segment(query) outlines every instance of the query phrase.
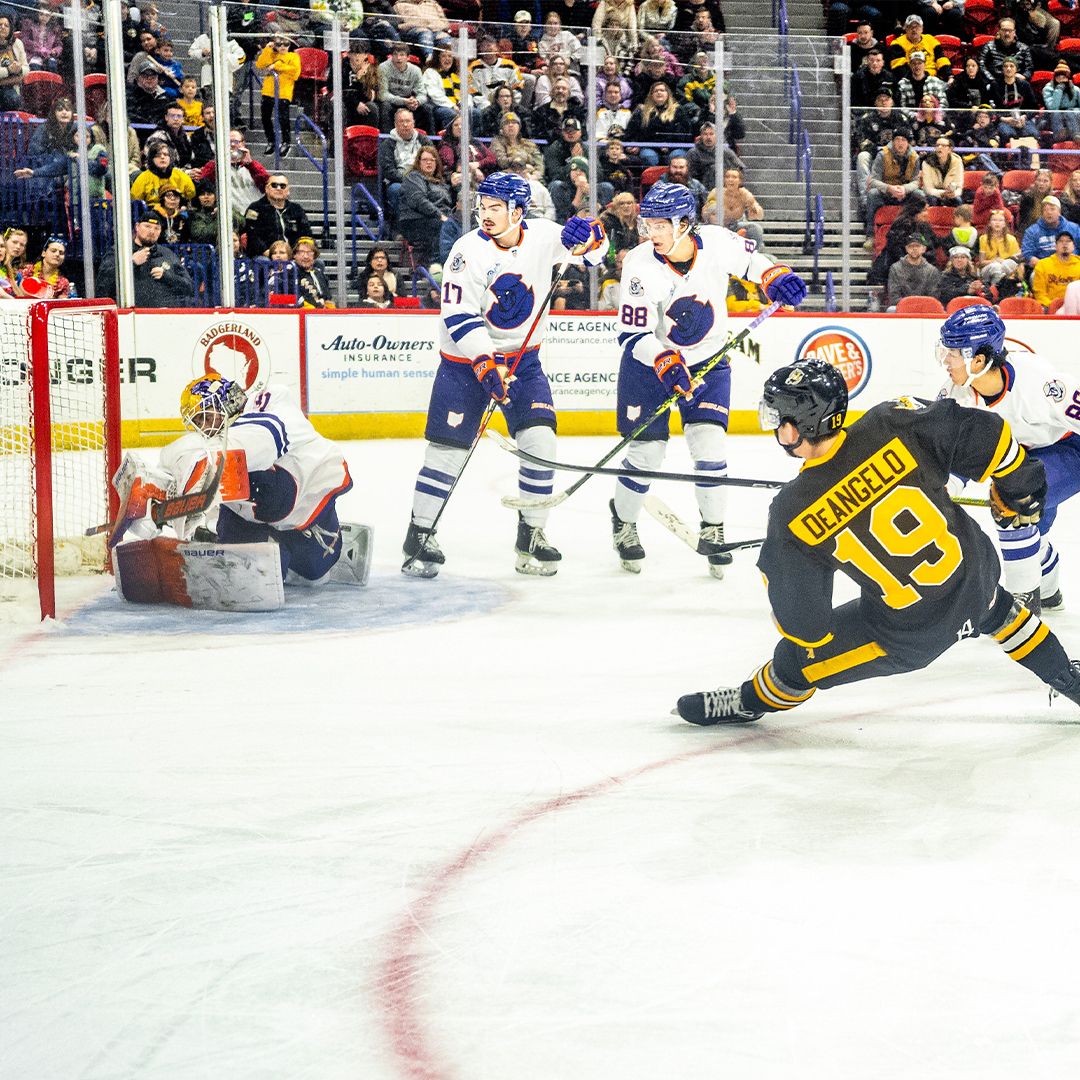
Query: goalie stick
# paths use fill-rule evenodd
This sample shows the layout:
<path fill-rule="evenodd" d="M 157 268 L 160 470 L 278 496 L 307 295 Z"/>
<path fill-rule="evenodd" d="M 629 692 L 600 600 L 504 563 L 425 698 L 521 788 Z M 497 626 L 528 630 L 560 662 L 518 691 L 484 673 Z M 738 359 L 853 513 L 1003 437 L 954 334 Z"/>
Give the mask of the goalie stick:
<path fill-rule="evenodd" d="M 597 472 L 603 473 L 602 467 L 647 429 L 656 419 L 670 410 L 680 397 L 679 392 L 673 392 L 647 417 L 592 467 L 581 469 L 585 474 L 563 491 L 549 496 L 535 497 L 507 496 L 501 500 L 503 505 L 513 509 L 524 509 L 556 506 L 565 501 Z M 743 342 L 754 329 L 780 308 L 781 304 L 777 301 L 772 303 L 758 314 L 746 327 L 733 337 L 699 369 L 694 378 L 696 383 L 723 360 L 727 354 Z M 550 467 L 563 468 L 555 463 L 545 463 Z"/>
<path fill-rule="evenodd" d="M 698 532 L 686 523 L 658 497 L 650 494 L 644 500 L 644 508 L 652 517 L 698 554 L 718 554 L 759 547 L 764 544 L 765 538 L 731 542 L 720 545 L 710 545 L 707 552 L 700 550 Z"/>

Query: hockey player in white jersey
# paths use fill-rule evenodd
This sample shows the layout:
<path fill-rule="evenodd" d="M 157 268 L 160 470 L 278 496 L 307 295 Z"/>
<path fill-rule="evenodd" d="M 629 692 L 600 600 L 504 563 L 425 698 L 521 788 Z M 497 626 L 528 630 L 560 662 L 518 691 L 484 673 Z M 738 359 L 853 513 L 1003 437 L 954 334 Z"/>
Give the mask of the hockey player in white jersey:
<path fill-rule="evenodd" d="M 1060 503 L 1080 492 L 1080 380 L 1035 354 L 1006 352 L 1005 345 L 1006 326 L 992 307 L 981 305 L 962 308 L 948 317 L 941 327 L 938 357 L 948 372 L 949 382 L 941 393 L 965 405 L 990 410 L 1004 417 L 1017 441 L 1043 462 L 1048 490 L 1038 523 L 1021 523 L 992 505 L 1005 572 L 1006 588 L 1035 614 L 1062 606 L 1057 555 L 1048 536 Z"/>
<path fill-rule="evenodd" d="M 617 428 L 624 437 L 677 391 L 685 436 L 697 471 L 721 477 L 727 475 L 726 440 L 730 399 L 730 368 L 725 359 L 697 382 L 695 372 L 721 349 L 726 339 L 726 303 L 729 275 L 760 283 L 770 300 L 796 307 L 808 292 L 801 277 L 757 251 L 755 243 L 719 226 L 697 226 L 695 196 L 681 184 L 657 183 L 642 198 L 638 225 L 645 241 L 628 253 L 624 260 L 618 313 L 619 345 L 623 348 L 618 383 Z M 645 554 L 635 525 L 650 484 L 622 476 L 610 504 L 614 546 L 625 570 L 639 573 Z M 701 521 L 698 551 L 707 556 L 711 575 L 720 578 L 732 555 L 717 550 L 724 542 L 725 488 L 700 484 L 695 488 Z M 623 464 L 629 469 L 656 470 L 662 462 L 669 433 L 669 417 L 666 412 L 628 446 Z"/>
<path fill-rule="evenodd" d="M 590 217 L 571 217 L 563 227 L 543 219 L 524 220 L 531 196 L 527 180 L 509 173 L 493 173 L 478 184 L 476 206 L 480 227 L 457 240 L 444 265 L 439 334 L 440 361 L 430 399 L 425 434 L 428 444 L 415 487 L 411 519 L 403 547 L 407 559 L 401 570 L 414 576 L 434 577 L 445 560 L 431 528 L 467 455 L 489 400 L 494 399 L 503 411 L 510 432 L 521 448 L 548 460 L 555 456 L 556 415 L 550 386 L 538 360 L 544 322 L 525 340 L 551 285 L 552 271 L 570 249 L 575 264 L 599 265 L 608 247 L 602 224 Z M 562 555 L 542 532 L 548 510 L 537 508 L 520 511 L 515 547 L 515 567 L 520 573 L 552 576 Z M 524 495 L 551 495 L 555 473 L 523 463 L 519 470 L 519 491 Z"/>

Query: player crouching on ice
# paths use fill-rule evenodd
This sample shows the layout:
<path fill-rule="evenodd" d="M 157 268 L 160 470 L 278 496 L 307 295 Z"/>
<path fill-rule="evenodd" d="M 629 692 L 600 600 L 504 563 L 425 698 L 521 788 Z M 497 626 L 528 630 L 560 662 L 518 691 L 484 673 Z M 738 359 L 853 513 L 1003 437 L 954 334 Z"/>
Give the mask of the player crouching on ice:
<path fill-rule="evenodd" d="M 727 298 L 729 275 L 760 283 L 770 301 L 797 308 L 808 292 L 800 276 L 757 251 L 755 243 L 720 226 L 697 226 L 695 196 L 683 185 L 659 182 L 641 200 L 639 226 L 643 242 L 627 254 L 622 268 L 617 340 L 622 349 L 617 391 L 617 427 L 624 438 L 676 392 L 687 444 L 697 472 L 727 476 L 726 436 L 730 405 L 731 371 L 726 358 L 702 375 L 701 370 L 723 347 L 727 338 Z M 618 479 L 610 505 L 614 547 L 625 570 L 638 573 L 645 555 L 635 524 L 651 485 L 631 476 Z M 723 566 L 732 563 L 732 554 L 720 550 L 724 542 L 725 487 L 700 485 L 695 488 L 701 522 L 697 551 L 706 556 L 712 576 L 723 577 Z M 667 410 L 629 444 L 623 463 L 628 469 L 657 470 L 664 458 L 670 423 Z"/>
<path fill-rule="evenodd" d="M 1071 661 L 1046 624 L 999 585 L 1000 563 L 992 540 L 946 493 L 950 474 L 991 482 L 991 499 L 1020 526 L 1037 521 L 1047 492 L 1044 466 L 1019 445 L 1001 416 L 941 399 L 932 404 L 907 397 L 877 405 L 844 431 L 848 392 L 842 375 L 826 361 L 805 359 L 777 370 L 765 381 L 760 421 L 787 453 L 804 461 L 800 474 L 781 489 L 770 507 L 767 534 L 759 559 L 775 621 L 782 634 L 771 659 L 739 686 L 681 696 L 675 711 L 686 720 L 699 725 L 746 722 L 800 705 L 818 690 L 884 675 L 921 670 L 963 638 L 990 635 L 1011 657 L 1057 691 L 1080 705 L 1080 664 Z M 860 597 L 833 609 L 833 578 L 841 570 L 861 587 Z"/>
<path fill-rule="evenodd" d="M 281 585 L 366 584 L 370 564 L 372 531 L 366 526 L 339 522 L 335 501 L 353 487 L 348 466 L 333 443 L 319 435 L 285 388 L 270 384 L 250 399 L 238 384 L 213 372 L 191 381 L 180 394 L 180 416 L 191 432 L 163 449 L 157 470 L 150 469 L 128 454 L 115 479 L 123 507 L 111 540 L 120 593 L 127 599 L 233 610 L 271 610 L 283 604 Z M 116 546 L 127 531 L 144 541 Z M 157 535 L 167 518 L 176 539 Z M 214 530 L 205 528 L 212 508 L 219 505 Z"/>

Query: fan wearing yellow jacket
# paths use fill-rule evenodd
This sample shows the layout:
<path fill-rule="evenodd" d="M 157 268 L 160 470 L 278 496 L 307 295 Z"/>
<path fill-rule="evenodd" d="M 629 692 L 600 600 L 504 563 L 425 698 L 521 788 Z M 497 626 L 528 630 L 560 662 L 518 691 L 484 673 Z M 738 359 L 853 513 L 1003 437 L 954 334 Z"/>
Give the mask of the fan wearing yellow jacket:
<path fill-rule="evenodd" d="M 287 35 L 277 34 L 269 44 L 263 48 L 255 63 L 256 70 L 265 73 L 261 93 L 261 113 L 264 130 L 268 143 L 266 153 L 273 154 L 275 144 L 275 104 L 277 115 L 282 157 L 287 157 L 291 149 L 291 130 L 290 113 L 295 84 L 301 73 L 301 61 L 297 53 L 291 51 L 295 43 Z"/>
<path fill-rule="evenodd" d="M 163 141 L 149 140 L 146 150 L 147 167 L 137 175 L 131 187 L 131 199 L 144 201 L 152 209 L 159 209 L 161 201 L 161 192 L 168 188 L 178 191 L 186 204 L 194 199 L 195 192 L 194 183 L 188 174 L 175 166 L 175 160 L 172 149 Z"/>

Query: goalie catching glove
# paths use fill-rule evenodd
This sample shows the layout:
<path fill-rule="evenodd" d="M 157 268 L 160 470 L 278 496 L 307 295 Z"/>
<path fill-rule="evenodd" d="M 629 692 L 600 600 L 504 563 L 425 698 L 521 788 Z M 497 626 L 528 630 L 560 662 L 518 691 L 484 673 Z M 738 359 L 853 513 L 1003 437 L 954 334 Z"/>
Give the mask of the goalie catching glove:
<path fill-rule="evenodd" d="M 501 355 L 497 354 L 493 357 L 484 353 L 471 362 L 475 376 L 492 399 L 500 403 L 508 402 L 507 373 L 507 368 Z"/>
<path fill-rule="evenodd" d="M 677 393 L 686 398 L 692 397 L 694 389 L 690 373 L 680 352 L 676 350 L 665 350 L 656 357 L 653 364 L 655 373 L 670 394 Z"/>

